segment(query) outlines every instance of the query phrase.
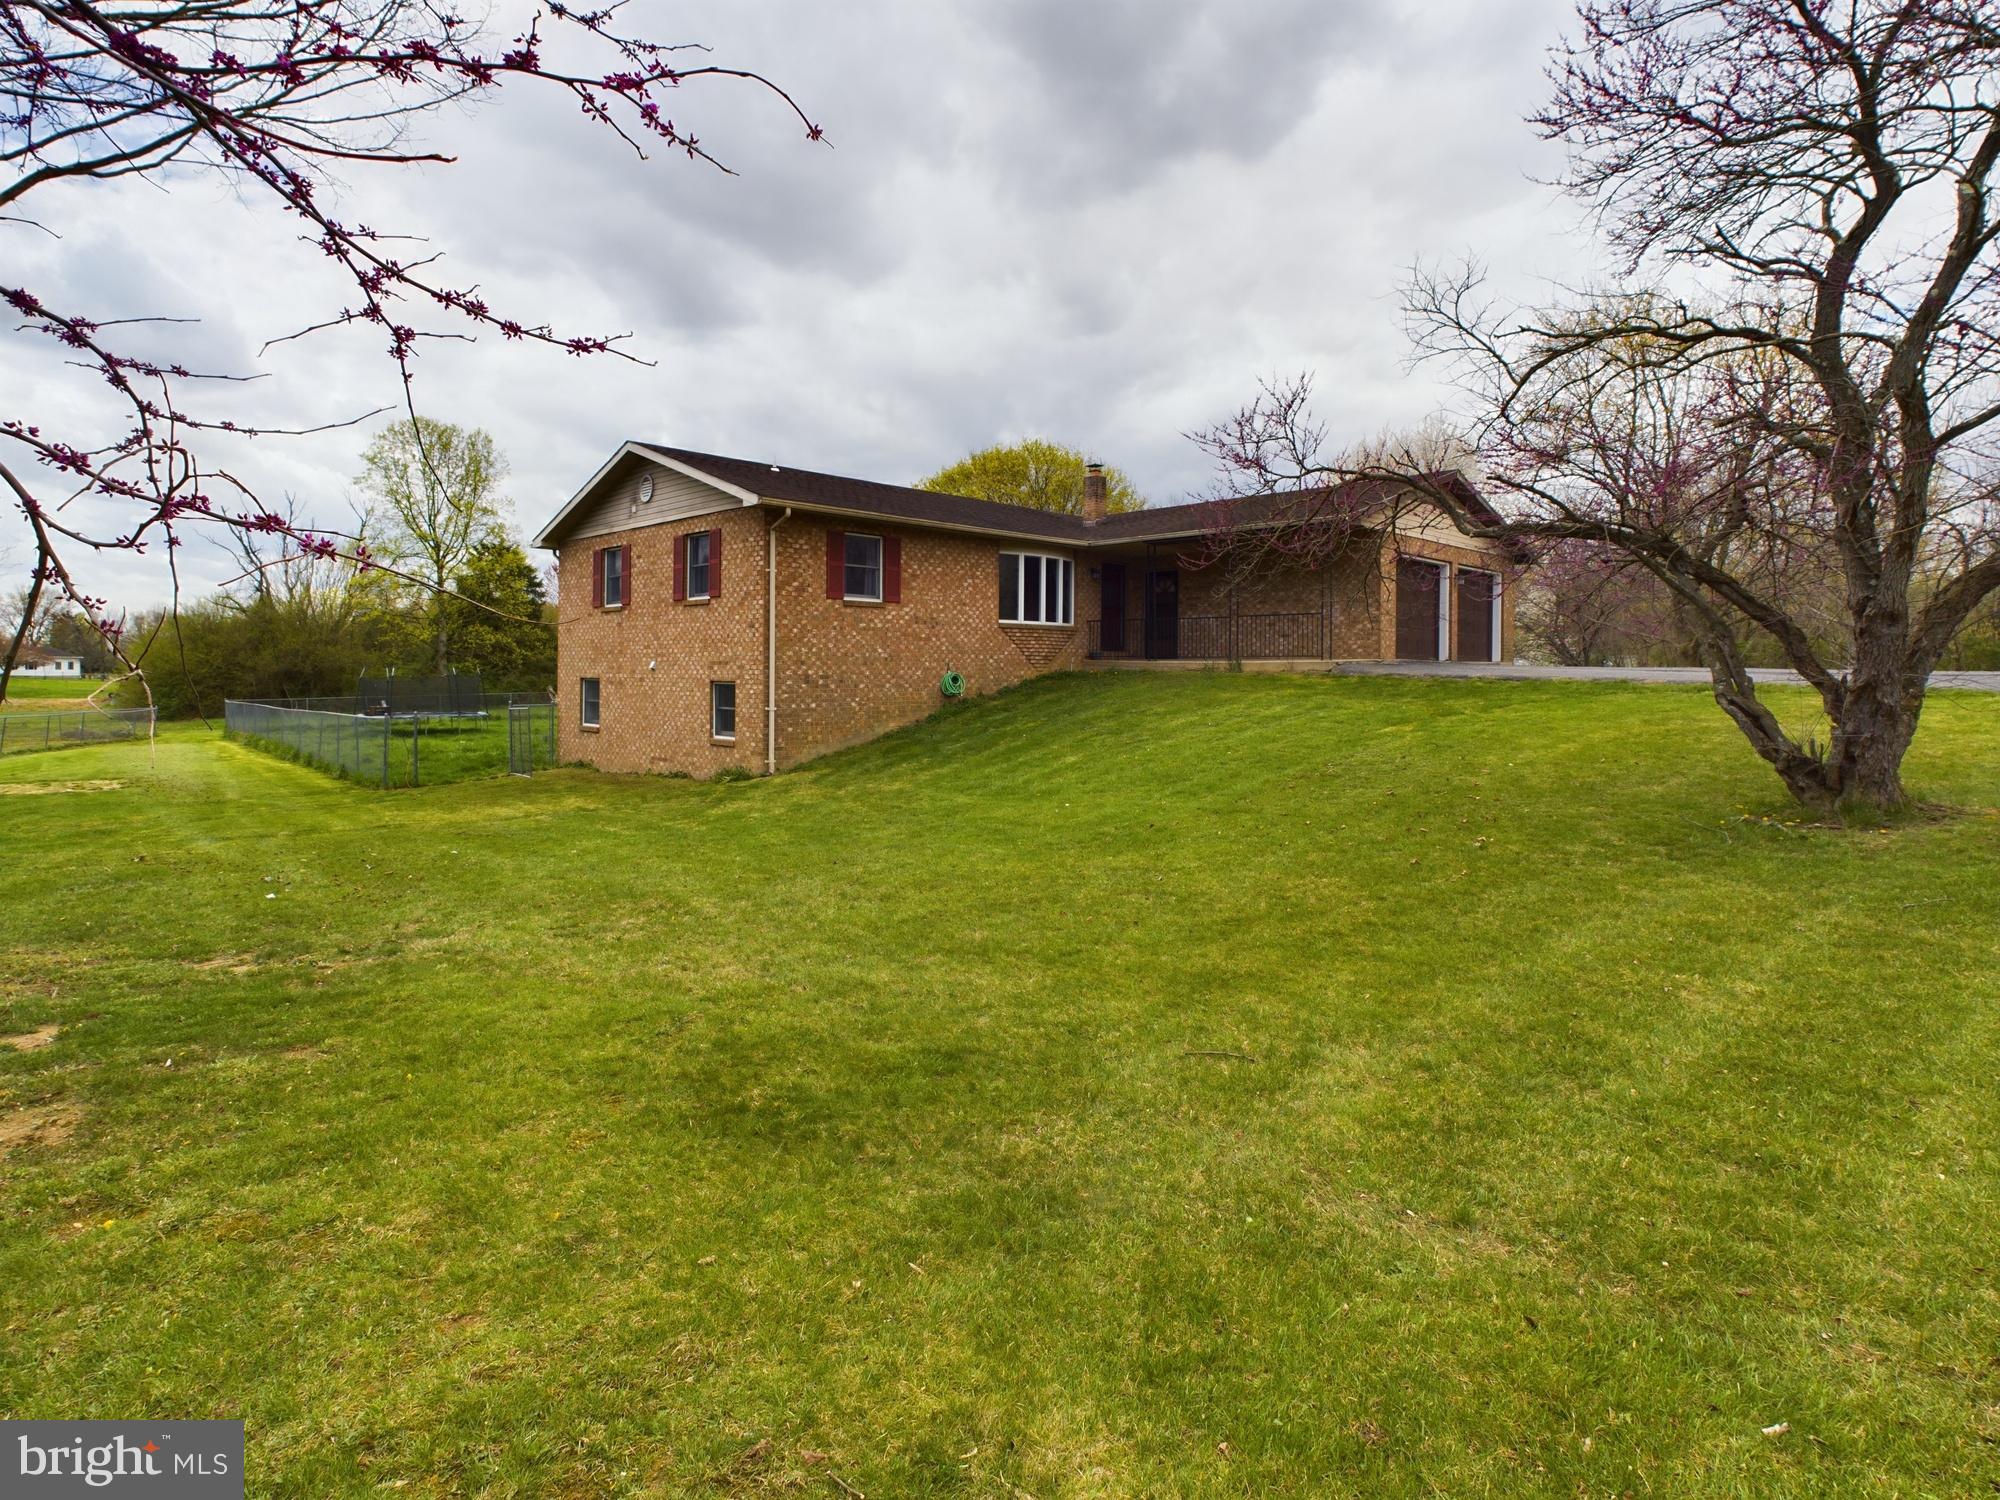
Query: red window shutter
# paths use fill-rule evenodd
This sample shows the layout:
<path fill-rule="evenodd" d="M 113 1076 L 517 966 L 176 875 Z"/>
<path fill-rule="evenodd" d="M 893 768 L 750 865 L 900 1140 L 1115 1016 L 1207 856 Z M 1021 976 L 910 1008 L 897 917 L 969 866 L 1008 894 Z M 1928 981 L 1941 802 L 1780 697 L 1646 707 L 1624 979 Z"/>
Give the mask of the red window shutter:
<path fill-rule="evenodd" d="M 831 599 L 842 599 L 845 593 L 845 532 L 831 528 L 827 533 L 826 560 L 826 596 Z"/>
<path fill-rule="evenodd" d="M 709 594 L 711 598 L 719 598 L 722 593 L 722 560 L 723 532 L 718 528 L 709 531 L 709 565 L 710 575 Z"/>
<path fill-rule="evenodd" d="M 632 565 L 632 554 L 629 545 L 620 548 L 621 605 L 628 607 L 632 604 L 633 598 Z"/>
<path fill-rule="evenodd" d="M 901 538 L 891 535 L 883 539 L 883 560 L 882 593 L 884 603 L 899 603 L 901 598 L 902 573 L 901 568 Z"/>
<path fill-rule="evenodd" d="M 601 609 L 604 603 L 605 549 L 600 548 L 593 551 L 592 607 Z"/>
<path fill-rule="evenodd" d="M 677 602 L 684 602 L 687 597 L 687 539 L 685 535 L 675 537 L 673 543 L 673 599 Z"/>

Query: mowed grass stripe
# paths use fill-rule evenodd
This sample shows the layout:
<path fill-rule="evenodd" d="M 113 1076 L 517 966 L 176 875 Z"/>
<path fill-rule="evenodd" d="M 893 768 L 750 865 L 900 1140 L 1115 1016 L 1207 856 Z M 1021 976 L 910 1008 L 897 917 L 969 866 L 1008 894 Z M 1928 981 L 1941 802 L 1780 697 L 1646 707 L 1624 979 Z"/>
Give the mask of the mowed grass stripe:
<path fill-rule="evenodd" d="M 0 1034 L 60 1022 L 53 1045 L 0 1058 L 0 1112 L 73 1107 L 68 1139 L 25 1142 L 0 1161 L 0 1409 L 39 1416 L 133 1410 L 247 1417 L 259 1494 L 735 1494 L 847 1481 L 871 1494 L 1303 1494 L 1965 1492 L 1991 1478 L 1996 1406 L 1994 989 L 2000 718 L 1986 701 L 1938 694 L 1910 764 L 1913 784 L 1954 813 L 1877 832 L 1804 828 L 1701 692 L 1634 687 L 1130 674 L 1042 681 L 769 782 L 718 786 L 568 772 L 380 794 L 200 736 L 0 764 L 0 782 L 124 781 L 121 789 L 5 799 Z"/>

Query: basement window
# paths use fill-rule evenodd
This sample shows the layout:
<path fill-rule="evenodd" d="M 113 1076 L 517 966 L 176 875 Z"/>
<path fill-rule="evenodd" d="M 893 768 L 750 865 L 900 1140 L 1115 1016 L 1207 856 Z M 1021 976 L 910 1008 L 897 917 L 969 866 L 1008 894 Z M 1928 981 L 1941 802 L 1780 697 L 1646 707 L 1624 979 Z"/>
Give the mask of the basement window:
<path fill-rule="evenodd" d="M 1045 554 L 1004 552 L 999 555 L 999 617 L 1002 624 L 1038 624 L 1067 626 L 1073 624 L 1074 563 L 1068 558 Z"/>
<path fill-rule="evenodd" d="M 715 681 L 710 683 L 711 697 L 711 734 L 716 740 L 734 741 L 736 733 L 736 686 L 734 682 Z"/>
<path fill-rule="evenodd" d="M 582 678 L 580 682 L 580 725 L 586 728 L 597 728 L 600 724 L 600 680 L 593 678 Z"/>

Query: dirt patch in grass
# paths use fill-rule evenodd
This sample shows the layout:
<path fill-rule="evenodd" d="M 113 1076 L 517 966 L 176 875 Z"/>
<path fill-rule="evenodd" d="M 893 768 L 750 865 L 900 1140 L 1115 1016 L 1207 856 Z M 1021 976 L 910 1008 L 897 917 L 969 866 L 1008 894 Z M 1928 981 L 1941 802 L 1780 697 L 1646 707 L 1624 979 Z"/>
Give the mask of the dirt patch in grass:
<path fill-rule="evenodd" d="M 220 1215 L 210 1221 L 208 1228 L 211 1236 L 219 1242 L 244 1242 L 260 1240 L 269 1237 L 269 1224 L 266 1215 L 252 1211 L 239 1211 Z"/>
<path fill-rule="evenodd" d="M 49 1045 L 58 1035 L 60 1028 L 56 1023 L 49 1023 L 26 1032 L 8 1036 L 0 1036 L 0 1046 L 9 1047 L 18 1052 L 28 1052 L 38 1050 Z"/>
<path fill-rule="evenodd" d="M 73 1104 L 58 1103 L 12 1110 L 0 1115 L 0 1160 L 17 1149 L 31 1145 L 55 1146 L 65 1144 L 82 1118 L 82 1110 Z"/>
<path fill-rule="evenodd" d="M 98 779 L 55 782 L 30 782 L 0 783 L 0 796 L 32 796 L 76 792 L 101 792 L 121 789 L 127 783 L 117 779 Z"/>
<path fill-rule="evenodd" d="M 223 954 L 199 961 L 188 961 L 187 966 L 196 970 L 209 971 L 223 970 L 233 973 L 245 973 L 254 971 L 264 966 L 261 961 L 249 955 L 239 954 Z"/>

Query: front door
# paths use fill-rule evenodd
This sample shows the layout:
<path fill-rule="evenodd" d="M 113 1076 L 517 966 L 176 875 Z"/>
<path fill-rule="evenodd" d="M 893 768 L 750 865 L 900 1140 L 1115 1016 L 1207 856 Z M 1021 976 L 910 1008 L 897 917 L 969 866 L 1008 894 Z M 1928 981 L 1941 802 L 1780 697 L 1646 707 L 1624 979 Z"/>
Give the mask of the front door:
<path fill-rule="evenodd" d="M 1179 627 L 1178 596 L 1178 572 L 1170 569 L 1152 571 L 1148 576 L 1146 622 L 1146 654 L 1149 659 L 1175 659 L 1178 655 Z"/>
<path fill-rule="evenodd" d="M 1400 558 L 1396 568 L 1396 656 L 1406 660 L 1439 660 L 1442 654 L 1440 621 L 1443 569 L 1436 564 L 1409 558 Z"/>
<path fill-rule="evenodd" d="M 1107 653 L 1123 653 L 1126 649 L 1126 577 L 1124 564 L 1107 562 L 1101 566 L 1100 586 L 1101 600 L 1100 623 L 1100 649 Z"/>

